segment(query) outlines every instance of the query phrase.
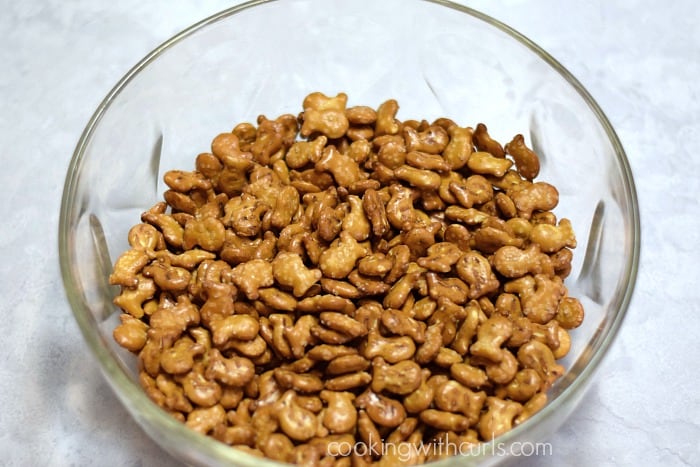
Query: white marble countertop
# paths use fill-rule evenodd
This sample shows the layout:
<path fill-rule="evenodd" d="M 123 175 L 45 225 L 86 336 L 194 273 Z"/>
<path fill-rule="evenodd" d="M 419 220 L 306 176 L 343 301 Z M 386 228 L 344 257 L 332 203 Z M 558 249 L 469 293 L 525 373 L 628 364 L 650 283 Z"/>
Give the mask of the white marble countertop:
<path fill-rule="evenodd" d="M 696 246 L 699 242 L 700 149 L 700 8 L 694 0 L 668 2 L 587 0 L 583 2 L 504 0 L 461 1 L 513 26 L 547 50 L 577 76 L 603 108 L 621 138 L 636 178 L 641 209 L 643 247 L 636 292 L 621 332 L 577 412 L 551 439 L 553 455 L 525 460 L 524 465 L 700 465 L 700 317 L 700 293 Z M 210 0 L 195 2 L 185 1 L 27 0 L 3 3 L 0 24 L 0 141 L 4 170 L 0 171 L 2 225 L 0 229 L 0 310 L 3 316 L 0 373 L 0 451 L 3 465 L 179 465 L 153 443 L 128 416 L 103 379 L 72 318 L 59 275 L 57 244 L 58 211 L 65 171 L 81 131 L 98 103 L 124 72 L 158 44 L 191 23 L 238 2 Z"/>

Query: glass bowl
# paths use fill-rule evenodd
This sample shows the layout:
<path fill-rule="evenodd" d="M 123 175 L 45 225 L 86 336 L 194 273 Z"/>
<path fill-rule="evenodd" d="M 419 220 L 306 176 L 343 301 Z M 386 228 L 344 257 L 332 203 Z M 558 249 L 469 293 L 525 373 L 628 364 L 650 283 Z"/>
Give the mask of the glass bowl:
<path fill-rule="evenodd" d="M 120 80 L 98 107 L 79 140 L 66 177 L 60 216 L 59 241 L 62 276 L 73 313 L 87 342 L 115 393 L 140 426 L 165 450 L 188 464 L 259 466 L 280 464 L 255 458 L 188 429 L 152 403 L 139 386 L 134 357 L 116 345 L 111 335 L 120 312 L 111 302 L 117 291 L 106 280 L 116 257 L 127 248 L 127 232 L 144 211 L 162 198 L 164 171 L 176 168 L 192 170 L 197 153 L 207 151 L 212 137 L 241 121 L 254 121 L 259 114 L 298 113 L 303 97 L 316 90 L 332 95 L 341 91 L 349 94 L 349 105 L 378 105 L 389 97 L 399 100 L 399 119 L 448 117 L 466 127 L 484 121 L 495 138 L 505 142 L 519 132 L 541 157 L 542 169 L 538 178 L 556 185 L 561 193 L 556 213 L 571 220 L 578 238 L 571 275 L 565 280 L 571 295 L 580 298 L 586 310 L 585 324 L 572 332 L 572 348 L 564 363 L 568 370 L 550 391 L 550 403 L 534 417 L 467 456 L 443 460 L 439 465 L 498 464 L 527 443 L 542 441 L 562 424 L 578 404 L 622 323 L 635 283 L 639 253 L 639 216 L 633 178 L 621 144 L 605 115 L 581 84 L 551 56 L 513 29 L 476 11 L 446 1 L 412 0 L 283 0 L 251 2 L 226 10 L 185 30 L 155 49 Z"/>

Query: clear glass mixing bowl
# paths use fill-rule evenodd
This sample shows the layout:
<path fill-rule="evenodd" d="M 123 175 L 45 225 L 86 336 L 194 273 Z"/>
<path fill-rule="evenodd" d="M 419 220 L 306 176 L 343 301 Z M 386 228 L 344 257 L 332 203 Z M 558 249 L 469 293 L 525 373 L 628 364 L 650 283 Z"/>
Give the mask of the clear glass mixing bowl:
<path fill-rule="evenodd" d="M 400 101 L 399 119 L 449 117 L 463 126 L 485 121 L 492 136 L 504 141 L 521 132 L 543 160 L 539 179 L 553 183 L 560 190 L 560 203 L 555 212 L 571 219 L 579 240 L 572 271 L 566 283 L 572 296 L 580 297 L 586 309 L 585 323 L 572 333 L 573 347 L 565 362 L 569 372 L 551 389 L 549 405 L 527 421 L 469 457 L 444 460 L 440 465 L 496 464 L 523 442 L 541 441 L 563 423 L 579 402 L 622 323 L 635 284 L 640 240 L 638 205 L 631 170 L 615 132 L 595 101 L 574 77 L 542 49 L 506 25 L 473 10 L 440 0 L 282 0 L 251 2 L 226 10 L 185 30 L 153 51 L 121 79 L 95 111 L 77 145 L 65 182 L 59 228 L 60 261 L 65 288 L 76 319 L 107 380 L 125 407 L 151 437 L 171 454 L 190 464 L 258 466 L 279 464 L 252 457 L 192 431 L 153 404 L 139 386 L 133 357 L 115 345 L 111 335 L 120 311 L 111 303 L 116 291 L 106 280 L 116 257 L 127 248 L 127 231 L 163 193 L 162 173 L 172 168 L 193 169 L 196 154 L 207 150 L 212 137 L 242 121 L 254 121 L 261 112 L 269 116 L 298 112 L 304 95 L 317 90 L 333 95 L 341 90 L 350 96 L 350 105 L 378 105 L 390 97 Z"/>

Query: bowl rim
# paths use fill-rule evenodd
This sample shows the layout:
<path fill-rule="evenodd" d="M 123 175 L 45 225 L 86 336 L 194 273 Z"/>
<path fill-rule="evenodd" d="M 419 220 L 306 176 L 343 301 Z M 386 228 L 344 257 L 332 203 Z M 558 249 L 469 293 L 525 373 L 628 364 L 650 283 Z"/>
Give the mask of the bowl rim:
<path fill-rule="evenodd" d="M 149 419 L 165 429 L 169 435 L 205 452 L 210 458 L 250 466 L 277 466 L 284 465 L 271 460 L 258 458 L 230 447 L 209 437 L 197 433 L 176 420 L 151 401 L 139 385 L 130 378 L 105 347 L 104 339 L 92 331 L 97 322 L 79 291 L 77 273 L 71 263 L 74 248 L 70 241 L 69 222 L 78 208 L 75 204 L 79 170 L 91 138 L 100 121 L 115 99 L 134 77 L 166 51 L 200 30 L 241 12 L 261 5 L 283 3 L 283 0 L 250 0 L 221 11 L 189 26 L 160 44 L 124 74 L 98 105 L 80 136 L 67 170 L 61 202 L 58 235 L 60 269 L 66 295 L 81 332 L 94 357 L 99 361 L 102 372 L 122 404 L 132 406 L 137 410 L 138 416 L 129 410 L 132 417 Z M 624 149 L 613 127 L 597 102 L 578 80 L 558 61 L 526 36 L 504 23 L 475 9 L 446 0 L 415 0 L 448 8 L 480 20 L 508 35 L 536 54 L 574 88 L 596 117 L 614 150 L 623 180 L 624 194 L 630 205 L 629 211 L 631 223 L 626 235 L 631 242 L 631 254 L 627 259 L 623 274 L 628 280 L 608 330 L 591 356 L 589 361 L 573 381 L 541 410 L 524 423 L 491 441 L 483 443 L 483 453 L 495 452 L 495 443 L 508 443 L 538 422 L 553 416 L 558 407 L 568 400 L 582 395 L 582 390 L 590 381 L 617 335 L 625 317 L 634 292 L 639 264 L 641 240 L 639 205 L 632 171 Z M 478 461 L 486 455 L 478 454 L 460 458 L 461 462 Z M 449 458 L 434 464 L 438 466 L 450 461 Z M 159 445 L 157 437 L 151 435 Z"/>

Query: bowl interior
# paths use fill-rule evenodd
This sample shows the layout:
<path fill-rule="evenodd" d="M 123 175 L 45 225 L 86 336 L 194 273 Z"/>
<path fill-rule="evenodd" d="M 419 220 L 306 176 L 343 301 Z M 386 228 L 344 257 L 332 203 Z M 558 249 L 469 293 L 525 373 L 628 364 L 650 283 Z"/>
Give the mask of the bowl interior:
<path fill-rule="evenodd" d="M 564 362 L 569 372 L 551 389 L 551 403 L 528 422 L 498 439 L 502 443 L 542 438 L 558 426 L 575 405 L 622 320 L 634 286 L 639 250 L 638 210 L 632 177 L 621 145 L 605 116 L 581 85 L 550 56 L 513 30 L 475 11 L 442 1 L 400 0 L 291 0 L 250 2 L 203 21 L 163 44 L 129 72 L 105 98 L 80 138 L 66 180 L 58 233 L 64 284 L 76 318 L 109 383 L 134 417 L 162 446 L 188 462 L 214 464 L 233 461 L 240 465 L 267 464 L 189 431 L 152 404 L 138 386 L 133 356 L 120 349 L 110 337 L 120 311 L 110 302 L 118 291 L 106 282 L 115 258 L 127 248 L 127 233 L 143 211 L 162 198 L 164 171 L 177 168 L 192 171 L 197 153 L 209 151 L 210 139 L 244 121 L 254 122 L 259 113 L 273 118 L 284 113 L 299 113 L 303 97 L 316 89 L 330 95 L 342 91 L 349 95 L 349 105 L 378 105 L 389 97 L 399 100 L 399 119 L 448 117 L 465 127 L 484 122 L 493 136 L 504 143 L 520 132 L 543 160 L 539 179 L 554 184 L 560 191 L 560 203 L 554 213 L 571 220 L 578 238 L 572 273 L 566 282 L 570 295 L 580 298 L 587 312 L 584 324 L 572 333 L 572 349 Z M 471 456 L 472 461 L 496 461 L 486 451 Z"/>

